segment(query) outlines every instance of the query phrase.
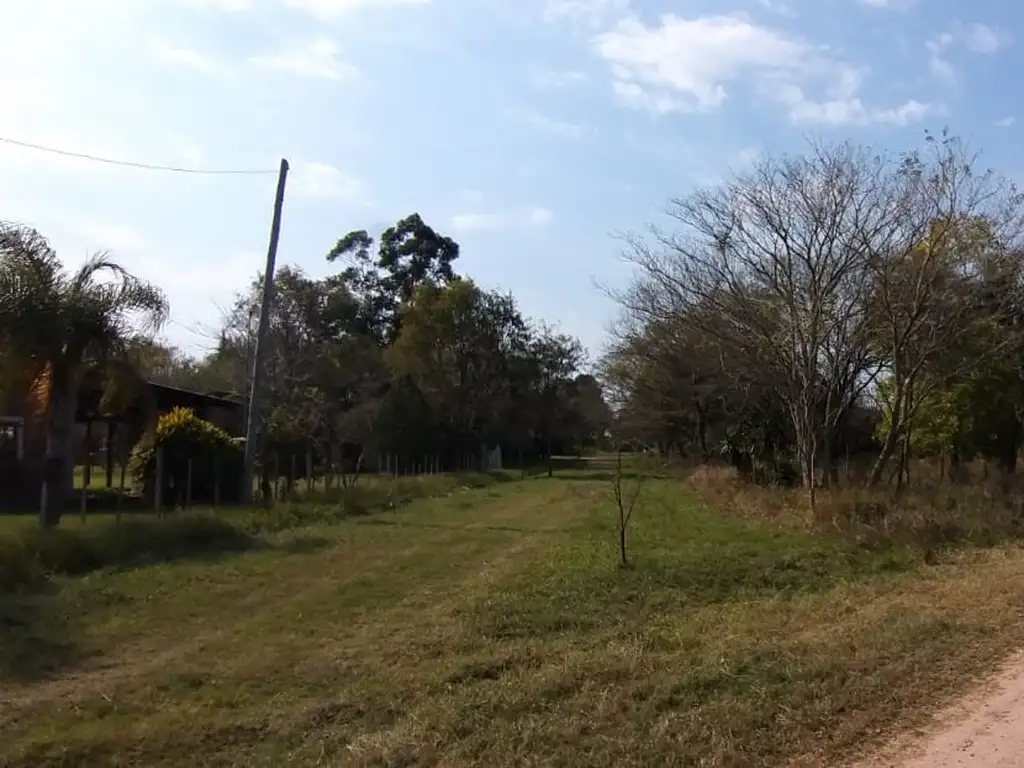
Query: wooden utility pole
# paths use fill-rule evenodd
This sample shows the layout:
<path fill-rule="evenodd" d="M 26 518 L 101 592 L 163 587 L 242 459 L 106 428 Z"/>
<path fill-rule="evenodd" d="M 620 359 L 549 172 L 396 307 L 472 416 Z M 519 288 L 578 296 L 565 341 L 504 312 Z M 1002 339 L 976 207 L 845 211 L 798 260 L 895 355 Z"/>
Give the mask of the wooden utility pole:
<path fill-rule="evenodd" d="M 250 503 L 252 499 L 255 455 L 261 423 L 261 402 L 266 350 L 266 335 L 268 330 L 270 311 L 273 303 L 276 260 L 286 182 L 289 165 L 287 159 L 281 159 L 264 278 L 260 313 L 258 325 L 247 417 L 241 499 L 242 503 Z"/>

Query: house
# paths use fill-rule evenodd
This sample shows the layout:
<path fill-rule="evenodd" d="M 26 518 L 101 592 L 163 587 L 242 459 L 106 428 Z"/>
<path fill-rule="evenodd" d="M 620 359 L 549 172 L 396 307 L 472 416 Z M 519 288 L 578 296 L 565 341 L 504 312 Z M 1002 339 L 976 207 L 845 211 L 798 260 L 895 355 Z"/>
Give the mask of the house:
<path fill-rule="evenodd" d="M 206 394 L 148 381 L 140 381 L 115 411 L 103 404 L 103 383 L 87 380 L 80 388 L 76 412 L 76 430 L 73 453 L 75 463 L 103 469 L 107 487 L 115 487 L 114 466 L 126 463 L 132 448 L 143 434 L 154 426 L 161 415 L 180 407 L 192 409 L 198 416 L 215 424 L 234 437 L 244 434 L 245 416 L 242 398 L 224 393 Z M 43 419 L 30 390 L 19 404 L 7 403 L 6 408 L 17 413 L 0 413 L 0 502 L 36 497 L 41 480 L 46 437 Z"/>

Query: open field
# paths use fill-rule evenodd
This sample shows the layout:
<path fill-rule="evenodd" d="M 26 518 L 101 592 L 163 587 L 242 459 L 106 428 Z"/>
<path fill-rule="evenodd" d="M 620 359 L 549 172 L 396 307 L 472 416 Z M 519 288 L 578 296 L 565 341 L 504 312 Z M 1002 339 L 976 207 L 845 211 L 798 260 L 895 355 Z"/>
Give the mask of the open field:
<path fill-rule="evenodd" d="M 926 558 L 896 545 L 872 549 L 723 516 L 704 508 L 677 481 L 651 481 L 634 519 L 631 570 L 616 568 L 615 527 L 608 482 L 582 472 L 459 490 L 387 511 L 258 538 L 259 547 L 51 581 L 47 588 L 0 596 L 0 765 L 464 765 L 708 766 L 836 764 L 925 716 L 1024 641 L 1024 549 L 1013 545 L 948 551 Z"/>

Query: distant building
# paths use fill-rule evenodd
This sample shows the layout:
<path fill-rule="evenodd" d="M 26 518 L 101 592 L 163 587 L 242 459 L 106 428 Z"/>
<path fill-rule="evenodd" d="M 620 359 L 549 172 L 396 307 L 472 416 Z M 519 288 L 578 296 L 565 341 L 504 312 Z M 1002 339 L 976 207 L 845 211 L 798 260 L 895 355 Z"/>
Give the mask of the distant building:
<path fill-rule="evenodd" d="M 108 487 L 115 485 L 114 466 L 127 460 L 134 445 L 147 430 L 153 428 L 160 416 L 180 407 L 191 409 L 201 418 L 213 423 L 235 437 L 244 434 L 244 404 L 241 398 L 224 393 L 207 394 L 142 380 L 114 413 L 103 407 L 103 386 L 86 384 L 81 385 L 76 410 L 76 432 L 73 449 L 73 461 L 79 465 L 88 461 L 99 472 L 105 473 Z M 46 440 L 45 415 L 30 391 L 22 398 L 20 407 L 8 403 L 8 409 L 16 413 L 0 413 L 0 502 L 37 497 L 41 482 Z"/>

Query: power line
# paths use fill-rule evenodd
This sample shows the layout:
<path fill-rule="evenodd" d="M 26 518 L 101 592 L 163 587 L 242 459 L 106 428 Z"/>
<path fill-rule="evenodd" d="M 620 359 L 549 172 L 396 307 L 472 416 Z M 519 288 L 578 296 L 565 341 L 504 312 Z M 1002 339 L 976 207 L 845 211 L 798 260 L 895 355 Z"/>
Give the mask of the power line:
<path fill-rule="evenodd" d="M 277 174 L 278 170 L 263 170 L 209 169 L 179 167 L 135 162 L 101 157 L 84 153 L 73 152 L 4 137 L 0 137 L 0 142 L 21 147 L 49 153 L 107 164 L 141 169 L 191 174 L 220 175 L 264 175 Z"/>

